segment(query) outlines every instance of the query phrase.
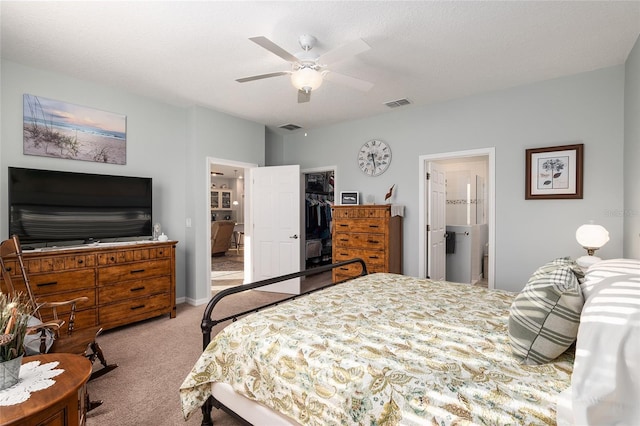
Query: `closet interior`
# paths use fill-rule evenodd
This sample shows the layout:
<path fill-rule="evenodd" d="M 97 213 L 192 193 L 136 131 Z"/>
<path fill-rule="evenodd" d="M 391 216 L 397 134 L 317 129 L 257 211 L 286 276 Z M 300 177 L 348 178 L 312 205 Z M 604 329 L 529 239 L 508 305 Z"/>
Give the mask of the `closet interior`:
<path fill-rule="evenodd" d="M 331 263 L 332 259 L 332 249 L 331 230 L 332 214 L 331 209 L 334 203 L 334 172 L 332 171 L 305 173 L 305 224 L 306 248 L 305 253 L 306 265 L 306 269 Z"/>

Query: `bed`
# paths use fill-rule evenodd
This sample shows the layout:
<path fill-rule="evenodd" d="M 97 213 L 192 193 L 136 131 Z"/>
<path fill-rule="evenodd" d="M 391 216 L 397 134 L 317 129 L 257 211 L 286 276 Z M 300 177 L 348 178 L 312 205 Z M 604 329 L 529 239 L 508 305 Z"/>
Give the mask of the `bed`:
<path fill-rule="evenodd" d="M 338 424 L 379 425 L 556 424 L 556 403 L 558 396 L 570 386 L 574 354 L 570 348 L 551 362 L 540 365 L 526 365 L 513 356 L 508 335 L 510 308 L 517 294 L 456 283 L 434 281 L 395 274 L 378 273 L 363 276 L 243 317 L 227 326 L 209 342 L 204 334 L 205 349 L 180 388 L 183 414 L 186 420 L 203 407 L 203 425 L 209 424 L 211 406 L 230 409 L 251 424 L 288 424 L 325 425 Z M 203 320 L 203 327 L 211 313 L 208 307 Z"/>

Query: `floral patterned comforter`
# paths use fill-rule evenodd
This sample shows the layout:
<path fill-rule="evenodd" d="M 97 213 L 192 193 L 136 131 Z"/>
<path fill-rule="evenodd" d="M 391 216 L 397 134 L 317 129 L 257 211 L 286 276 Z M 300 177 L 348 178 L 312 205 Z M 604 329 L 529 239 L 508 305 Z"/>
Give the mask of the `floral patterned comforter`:
<path fill-rule="evenodd" d="M 216 335 L 180 387 L 183 415 L 188 419 L 209 397 L 211 382 L 227 382 L 239 393 L 293 419 L 303 425 L 380 425 L 555 424 L 556 396 L 569 386 L 574 354 L 567 352 L 552 363 L 540 366 L 521 365 L 511 354 L 507 330 L 509 307 L 516 294 L 455 283 L 433 281 L 392 274 L 372 274 L 251 315 L 231 324 Z"/>

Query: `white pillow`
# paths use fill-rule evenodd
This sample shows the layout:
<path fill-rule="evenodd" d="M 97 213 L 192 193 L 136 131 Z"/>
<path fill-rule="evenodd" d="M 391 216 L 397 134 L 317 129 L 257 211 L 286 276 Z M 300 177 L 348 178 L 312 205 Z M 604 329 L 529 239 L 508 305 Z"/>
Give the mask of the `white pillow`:
<path fill-rule="evenodd" d="M 581 287 L 585 302 L 593 292 L 596 286 L 604 279 L 608 277 L 630 274 L 640 275 L 640 260 L 630 259 L 610 259 L 601 261 L 590 266 L 586 273 L 585 278 L 581 283 Z"/>
<path fill-rule="evenodd" d="M 576 346 L 576 354 L 571 383 L 573 422 L 577 425 L 622 425 L 636 426 L 640 423 L 640 276 L 634 273 L 603 278 L 593 289 L 582 310 Z"/>

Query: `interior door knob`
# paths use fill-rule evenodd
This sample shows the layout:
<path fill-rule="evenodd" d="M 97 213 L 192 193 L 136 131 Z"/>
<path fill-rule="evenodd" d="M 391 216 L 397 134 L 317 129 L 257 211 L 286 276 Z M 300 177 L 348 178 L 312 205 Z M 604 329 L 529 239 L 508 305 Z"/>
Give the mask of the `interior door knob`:
<path fill-rule="evenodd" d="M 297 234 L 295 234 L 289 237 L 290 238 L 295 239 L 299 239 L 298 238 Z"/>

